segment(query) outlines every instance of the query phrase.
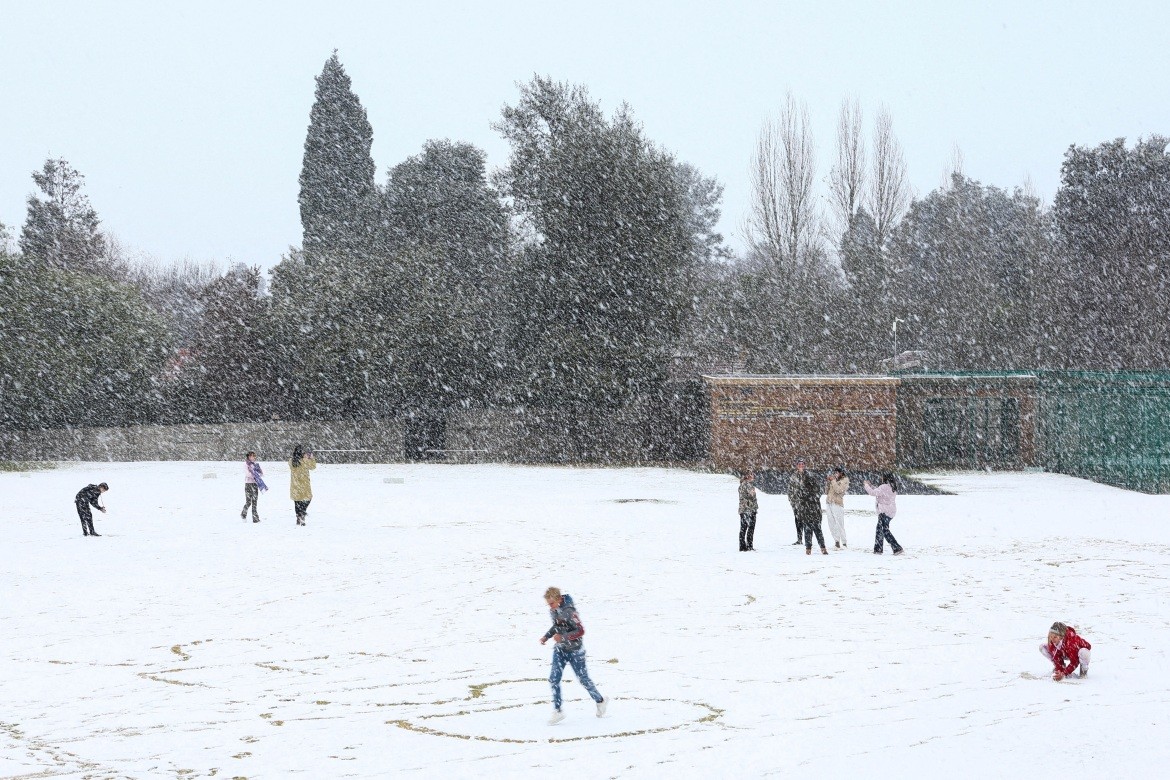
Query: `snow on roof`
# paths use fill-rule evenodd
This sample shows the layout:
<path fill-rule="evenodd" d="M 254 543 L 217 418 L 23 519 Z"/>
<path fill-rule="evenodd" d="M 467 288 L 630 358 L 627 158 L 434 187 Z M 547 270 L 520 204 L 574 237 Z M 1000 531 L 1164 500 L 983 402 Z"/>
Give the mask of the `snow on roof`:
<path fill-rule="evenodd" d="M 836 374 L 814 375 L 780 374 L 737 374 L 720 375 L 702 375 L 703 380 L 712 382 L 729 383 L 772 383 L 781 382 L 804 383 L 893 383 L 898 381 L 898 377 L 882 375 L 854 375 Z"/>

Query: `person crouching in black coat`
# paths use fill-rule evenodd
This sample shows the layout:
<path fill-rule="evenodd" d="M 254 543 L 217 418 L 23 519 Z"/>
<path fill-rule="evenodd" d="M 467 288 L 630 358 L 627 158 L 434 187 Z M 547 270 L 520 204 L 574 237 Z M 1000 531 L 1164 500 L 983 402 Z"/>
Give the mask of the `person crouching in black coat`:
<path fill-rule="evenodd" d="M 92 514 L 90 507 L 96 508 L 105 513 L 106 509 L 98 503 L 99 496 L 110 488 L 104 482 L 97 485 L 90 484 L 76 494 L 75 503 L 85 536 L 101 536 L 94 530 Z"/>

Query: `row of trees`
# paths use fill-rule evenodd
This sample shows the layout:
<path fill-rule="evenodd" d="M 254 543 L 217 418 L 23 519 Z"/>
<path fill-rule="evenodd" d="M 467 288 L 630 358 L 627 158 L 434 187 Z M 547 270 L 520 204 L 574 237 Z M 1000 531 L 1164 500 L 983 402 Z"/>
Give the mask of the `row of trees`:
<path fill-rule="evenodd" d="M 747 250 L 734 257 L 716 231 L 722 187 L 647 139 L 628 105 L 607 116 L 584 88 L 535 77 L 494 125 L 512 147 L 507 166 L 489 176 L 484 153 L 470 144 L 436 139 L 378 179 L 370 151 L 374 130 L 336 54 L 318 77 L 299 183 L 303 239 L 273 270 L 268 284 L 257 267 L 218 268 L 188 264 L 166 270 L 129 261 L 85 197 L 82 176 L 63 160 L 49 160 L 38 173 L 17 247 L 0 241 L 0 417 L 10 426 L 413 415 L 460 406 L 623 408 L 644 399 L 669 397 L 673 380 L 727 367 L 760 372 L 874 372 L 891 353 L 890 326 L 898 320 L 900 348 L 928 351 L 932 368 L 992 370 L 1020 368 L 1164 368 L 1170 348 L 1170 333 L 1155 312 L 1168 301 L 1170 163 L 1163 138 L 1070 149 L 1062 166 L 1062 184 L 1050 209 L 1028 192 L 983 185 L 954 170 L 945 186 L 911 201 L 902 155 L 888 114 L 880 111 L 868 130 L 857 100 L 843 103 L 832 164 L 823 180 L 806 109 L 789 95 L 778 117 L 763 126 L 754 158 Z"/>
<path fill-rule="evenodd" d="M 878 113 L 867 150 L 862 113 L 856 101 L 842 103 L 827 198 L 818 197 L 815 147 L 805 108 L 789 96 L 778 118 L 762 128 L 753 167 L 753 207 L 747 226 L 751 241 L 745 256 L 726 269 L 723 297 L 712 309 L 735 314 L 723 344 L 748 371 L 873 372 L 893 353 L 892 327 L 899 323 L 899 349 L 925 351 L 931 368 L 958 370 L 1068 369 L 1161 370 L 1170 366 L 1170 334 L 1161 319 L 1148 315 L 1170 304 L 1170 238 L 1163 215 L 1170 195 L 1170 163 L 1166 138 L 1155 136 L 1129 146 L 1121 139 L 1090 148 L 1070 147 L 1062 164 L 1060 189 L 1049 209 L 1026 187 L 1009 191 L 965 177 L 958 159 L 944 186 L 911 201 L 903 161 L 888 113 Z M 708 317 L 705 326 L 718 325 L 718 317 Z"/>
<path fill-rule="evenodd" d="M 467 144 L 432 140 L 419 154 L 390 169 L 384 185 L 376 184 L 370 152 L 373 131 L 336 55 L 319 75 L 301 174 L 302 251 L 287 257 L 273 272 L 272 316 L 278 335 L 287 414 L 391 415 L 471 405 L 620 407 L 661 387 L 695 308 L 702 271 L 719 257 L 723 240 L 714 231 L 721 188 L 646 139 L 627 106 L 608 118 L 584 89 L 539 78 L 521 87 L 518 102 L 505 108 L 496 127 L 513 149 L 507 166 L 489 178 L 483 152 Z"/>

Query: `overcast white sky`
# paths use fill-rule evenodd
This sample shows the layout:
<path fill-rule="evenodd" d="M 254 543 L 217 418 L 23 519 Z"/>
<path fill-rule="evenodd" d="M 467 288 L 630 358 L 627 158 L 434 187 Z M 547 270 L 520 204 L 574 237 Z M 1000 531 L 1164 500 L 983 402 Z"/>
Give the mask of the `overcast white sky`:
<path fill-rule="evenodd" d="M 916 194 L 925 194 L 940 183 L 956 146 L 961 149 L 967 175 L 1009 189 L 1029 179 L 1047 201 L 1058 188 L 1061 158 L 1069 145 L 1170 132 L 1170 5 L 1163 2 L 767 2 L 508 2 L 75 2 L 0 0 L 0 221 L 20 232 L 33 171 L 49 156 L 66 158 L 86 176 L 87 192 L 107 228 L 131 248 L 170 262 L 181 258 L 271 264 L 300 239 L 297 180 L 316 74 L 335 47 L 373 124 L 378 178 L 432 137 L 466 140 L 486 150 L 493 168 L 507 163 L 507 147 L 490 126 L 534 72 L 585 85 L 608 111 L 626 100 L 655 141 L 726 185 L 722 231 L 736 249 L 749 200 L 748 170 L 757 131 L 790 89 L 810 106 L 823 180 L 831 165 L 836 117 L 843 97 L 858 96 L 870 119 L 881 103 L 890 109 Z"/>

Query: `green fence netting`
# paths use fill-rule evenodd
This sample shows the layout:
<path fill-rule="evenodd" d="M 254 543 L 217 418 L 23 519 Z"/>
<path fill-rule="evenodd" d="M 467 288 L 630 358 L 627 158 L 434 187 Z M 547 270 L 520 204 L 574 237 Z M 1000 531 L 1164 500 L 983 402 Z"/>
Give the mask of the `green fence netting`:
<path fill-rule="evenodd" d="M 1122 487 L 1152 493 L 1170 493 L 1170 373 L 1138 372 L 1042 372 L 1038 374 L 1040 410 L 1038 425 L 1041 465 L 1047 469 Z"/>

